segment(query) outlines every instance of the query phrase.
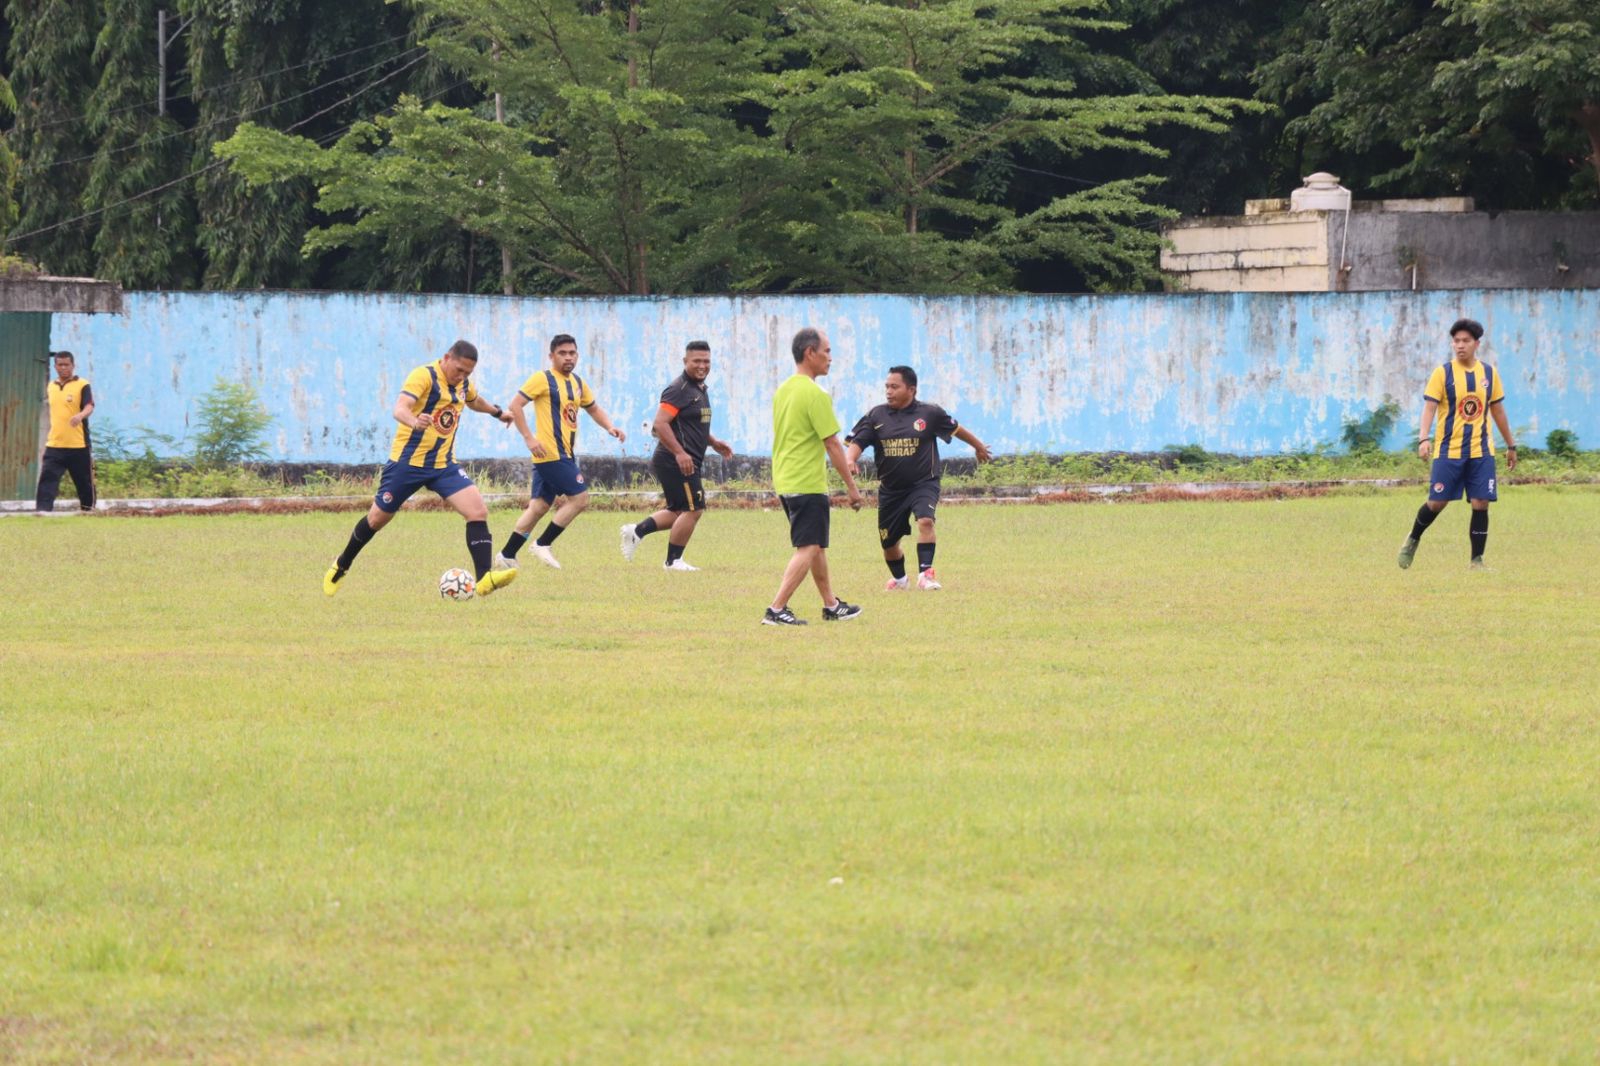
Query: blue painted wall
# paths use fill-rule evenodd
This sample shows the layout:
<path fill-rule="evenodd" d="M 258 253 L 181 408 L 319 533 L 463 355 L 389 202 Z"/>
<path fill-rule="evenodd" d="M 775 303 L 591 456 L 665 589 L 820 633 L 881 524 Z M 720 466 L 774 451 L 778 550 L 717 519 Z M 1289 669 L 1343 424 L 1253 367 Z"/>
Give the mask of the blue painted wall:
<path fill-rule="evenodd" d="M 1421 390 L 1432 366 L 1450 357 L 1445 329 L 1461 314 L 1479 318 L 1488 328 L 1483 354 L 1505 377 L 1511 423 L 1539 441 L 1550 428 L 1570 428 L 1592 448 L 1600 439 L 1600 290 L 1491 291 L 1341 294 L 1238 294 L 945 298 L 874 296 L 537 299 L 443 295 L 259 293 L 130 294 L 124 316 L 55 316 L 51 346 L 75 351 L 106 421 L 184 436 L 203 393 L 218 379 L 248 378 L 276 415 L 268 444 L 277 459 L 366 462 L 383 459 L 395 426 L 388 413 L 406 372 L 465 336 L 483 352 L 476 378 L 485 395 L 504 404 L 532 371 L 543 368 L 551 334 L 569 331 L 580 340 L 580 369 L 630 440 L 622 447 L 583 419 L 579 452 L 645 455 L 651 446 L 640 424 L 653 413 L 660 388 L 678 371 L 685 342 L 702 337 L 712 344 L 715 430 L 746 454 L 770 451 L 769 394 L 793 368 L 787 347 L 796 328 L 811 323 L 829 331 L 836 359 L 827 386 L 846 425 L 880 398 L 885 367 L 905 361 L 920 370 L 922 398 L 942 403 L 998 451 L 1156 450 L 1167 444 L 1196 443 L 1216 452 L 1269 453 L 1338 440 L 1343 416 L 1363 414 L 1393 395 L 1406 411 L 1392 444 L 1413 432 Z M 485 417 L 468 415 L 456 451 L 463 458 L 523 455 L 520 437 Z"/>

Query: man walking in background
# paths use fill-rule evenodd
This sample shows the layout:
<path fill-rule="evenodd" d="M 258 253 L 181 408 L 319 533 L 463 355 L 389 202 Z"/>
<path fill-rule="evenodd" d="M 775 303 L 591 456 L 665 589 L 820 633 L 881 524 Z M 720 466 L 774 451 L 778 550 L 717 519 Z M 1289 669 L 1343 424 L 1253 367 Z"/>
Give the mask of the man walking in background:
<path fill-rule="evenodd" d="M 534 544 L 533 555 L 549 567 L 560 568 L 550 546 L 589 505 L 588 488 L 575 455 L 579 410 L 586 411 L 597 424 L 619 442 L 625 441 L 625 433 L 614 425 L 586 383 L 575 371 L 579 356 L 575 339 L 569 334 L 558 334 L 551 340 L 548 370 L 534 372 L 511 402 L 510 413 L 532 456 L 533 468 L 530 500 L 495 562 L 499 567 L 516 568 L 516 557 L 535 526 L 560 496 L 564 500 Z M 524 410 L 530 403 L 534 407 L 535 428 L 530 429 Z"/>
<path fill-rule="evenodd" d="M 88 420 L 95 407 L 89 382 L 75 375 L 75 356 L 69 351 L 52 352 L 53 367 L 58 378 L 47 385 L 49 427 L 36 494 L 36 510 L 43 512 L 52 512 L 63 473 L 70 476 L 78 496 L 81 510 L 92 511 L 95 504 L 92 455 Z"/>
<path fill-rule="evenodd" d="M 662 391 L 652 430 L 658 442 L 652 461 L 652 469 L 661 484 L 666 507 L 638 522 L 621 526 L 621 553 L 631 563 L 641 538 L 661 529 L 670 529 L 664 569 L 680 571 L 698 571 L 681 557 L 705 508 L 702 469 L 706 448 L 712 447 L 725 459 L 732 458 L 732 447 L 711 435 L 712 410 L 706 384 L 711 364 L 710 345 L 703 339 L 689 342 L 683 361 L 684 372 Z"/>
<path fill-rule="evenodd" d="M 1430 472 L 1430 492 L 1397 556 L 1399 568 L 1410 568 L 1421 537 L 1449 501 L 1466 496 L 1471 507 L 1469 528 L 1470 568 L 1483 569 L 1488 532 L 1489 504 L 1497 499 L 1496 467 L 1489 423 L 1492 418 L 1506 444 L 1509 470 L 1517 466 L 1517 450 L 1504 408 L 1504 386 L 1494 367 L 1476 358 L 1484 327 L 1472 319 L 1460 319 L 1450 329 L 1453 359 L 1434 369 L 1427 383 L 1418 436 L 1419 458 L 1433 457 Z"/>
<path fill-rule="evenodd" d="M 852 509 L 859 510 L 863 502 L 838 437 L 840 427 L 830 398 L 817 382 L 831 368 L 831 347 L 825 334 L 809 326 L 796 333 L 791 346 L 796 372 L 780 386 L 774 397 L 772 464 L 774 487 L 790 524 L 790 537 L 794 553 L 782 577 L 776 596 L 765 612 L 762 624 L 786 626 L 806 625 L 789 608 L 788 601 L 809 572 L 822 600 L 824 621 L 846 620 L 857 617 L 862 609 L 833 595 L 827 564 L 830 510 L 824 455 L 830 460 L 845 484 Z"/>
<path fill-rule="evenodd" d="M 872 446 L 880 482 L 878 520 L 880 541 L 891 576 L 885 588 L 889 591 L 907 590 L 909 582 L 900 540 L 909 534 L 913 517 L 917 525 L 918 589 L 930 591 L 942 588 L 934 569 L 936 508 L 940 497 L 942 471 L 937 442 L 957 438 L 973 447 L 979 464 L 990 459 L 988 448 L 939 406 L 917 400 L 918 375 L 910 366 L 890 367 L 885 388 L 887 402 L 871 409 L 855 426 L 847 438 L 847 458 L 853 475 L 859 476 L 857 461 L 865 447 Z"/>

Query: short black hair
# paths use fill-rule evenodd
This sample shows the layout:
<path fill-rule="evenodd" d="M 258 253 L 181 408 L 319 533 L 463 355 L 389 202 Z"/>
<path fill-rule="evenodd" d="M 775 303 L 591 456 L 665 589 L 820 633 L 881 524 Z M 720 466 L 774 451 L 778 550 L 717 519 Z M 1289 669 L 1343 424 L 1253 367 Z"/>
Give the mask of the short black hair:
<path fill-rule="evenodd" d="M 792 353 L 795 364 L 802 362 L 808 349 L 820 348 L 821 342 L 821 334 L 815 327 L 804 327 L 795 334 L 792 343 Z"/>
<path fill-rule="evenodd" d="M 916 388 L 918 384 L 918 379 L 915 370 L 908 366 L 898 365 L 889 367 L 888 373 L 897 374 L 901 376 L 904 383 L 909 387 Z"/>
<path fill-rule="evenodd" d="M 686 351 L 703 351 L 710 352 L 711 348 L 708 342 L 704 340 L 691 340 L 686 347 Z"/>
<path fill-rule="evenodd" d="M 63 350 L 50 352 L 51 359 L 64 358 L 75 363 L 75 356 L 71 351 Z"/>
<path fill-rule="evenodd" d="M 1449 334 L 1452 338 L 1456 333 L 1464 331 L 1469 333 L 1475 340 L 1480 340 L 1484 332 L 1484 328 L 1480 322 L 1467 318 L 1463 318 L 1456 321 L 1450 328 Z"/>
<path fill-rule="evenodd" d="M 478 349 L 473 344 L 462 339 L 458 339 L 448 350 L 446 354 L 471 362 L 476 362 L 479 357 Z"/>
<path fill-rule="evenodd" d="M 571 344 L 576 346 L 576 340 L 572 335 L 564 333 L 559 333 L 552 337 L 550 344 L 550 352 L 554 352 L 558 348 L 566 344 Z"/>

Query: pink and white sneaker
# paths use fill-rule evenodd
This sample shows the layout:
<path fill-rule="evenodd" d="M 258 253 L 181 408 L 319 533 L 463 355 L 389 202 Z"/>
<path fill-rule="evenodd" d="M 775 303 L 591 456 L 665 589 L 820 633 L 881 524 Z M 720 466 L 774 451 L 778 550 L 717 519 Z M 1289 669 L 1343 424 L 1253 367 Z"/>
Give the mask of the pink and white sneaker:
<path fill-rule="evenodd" d="M 906 591 L 909 586 L 909 575 L 897 578 L 891 577 L 887 582 L 885 586 L 885 591 L 889 592 L 900 591 Z"/>
<path fill-rule="evenodd" d="M 918 590 L 929 591 L 939 590 L 943 587 L 937 579 L 933 567 L 919 573 L 917 581 Z"/>

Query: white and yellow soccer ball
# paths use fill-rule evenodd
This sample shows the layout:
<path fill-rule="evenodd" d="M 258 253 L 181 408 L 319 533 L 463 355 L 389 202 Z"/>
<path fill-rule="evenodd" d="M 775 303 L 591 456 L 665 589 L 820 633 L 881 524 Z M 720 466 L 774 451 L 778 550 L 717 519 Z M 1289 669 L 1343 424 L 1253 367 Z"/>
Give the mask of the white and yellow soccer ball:
<path fill-rule="evenodd" d="M 460 568 L 451 568 L 443 573 L 439 582 L 440 597 L 451 600 L 464 601 L 472 599 L 475 594 L 475 580 L 469 572 Z"/>

